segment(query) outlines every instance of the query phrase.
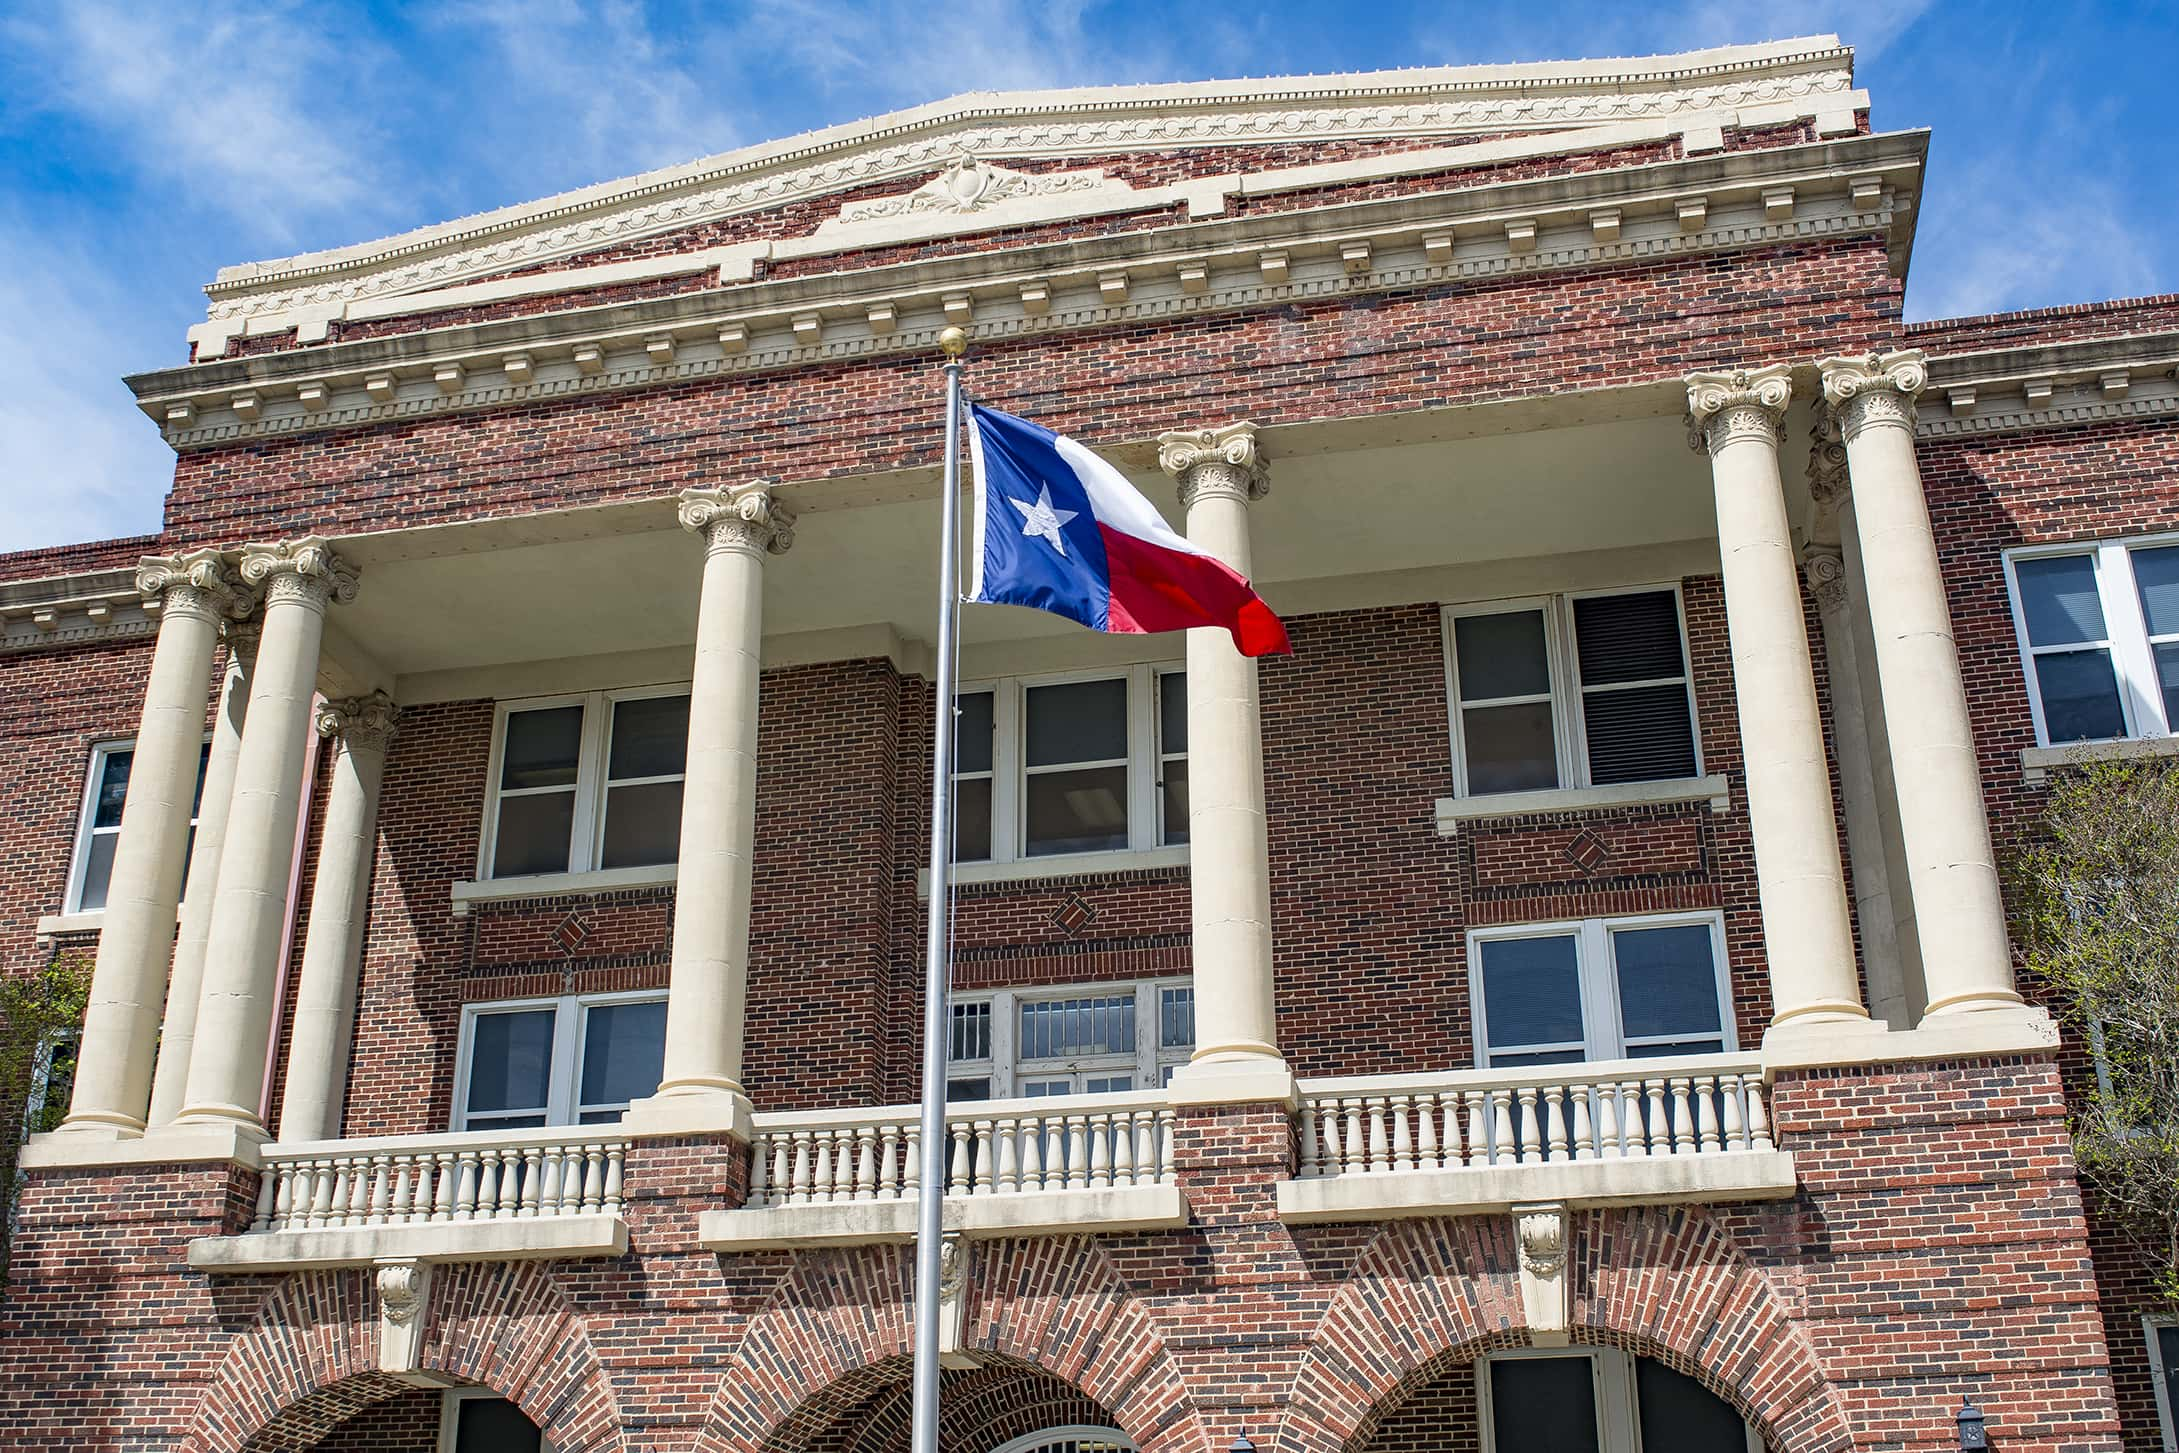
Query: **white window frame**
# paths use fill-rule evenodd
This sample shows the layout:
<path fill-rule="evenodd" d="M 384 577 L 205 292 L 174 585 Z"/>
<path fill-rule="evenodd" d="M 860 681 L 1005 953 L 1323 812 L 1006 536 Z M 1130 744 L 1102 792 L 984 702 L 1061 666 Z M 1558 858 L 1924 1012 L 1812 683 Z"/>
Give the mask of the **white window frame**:
<path fill-rule="evenodd" d="M 461 1403 L 474 1400 L 512 1401 L 495 1389 L 479 1386 L 446 1388 L 442 1395 L 439 1427 L 436 1445 L 440 1453 L 458 1453 L 459 1411 Z M 553 1453 L 553 1443 L 540 1431 L 540 1453 Z"/>
<path fill-rule="evenodd" d="M 2004 552 L 2004 573 L 2010 611 L 2037 744 L 2046 747 L 2078 746 L 2093 741 L 2137 740 L 2169 736 L 2178 728 L 2167 720 L 2155 665 L 2154 645 L 2179 642 L 2179 633 L 2150 636 L 2130 560 L 2134 550 L 2179 546 L 2179 533 L 2166 533 L 2018 547 Z M 2124 723 L 2124 736 L 2053 743 L 2048 730 L 2034 661 L 2038 654 L 2096 649 L 2099 645 L 2110 652 Z M 2035 648 L 2029 641 L 2017 570 L 2020 560 L 2081 556 L 2090 558 L 2107 636 L 2104 640 Z"/>
<path fill-rule="evenodd" d="M 2158 1333 L 2161 1328 L 2179 1326 L 2179 1320 L 2168 1316 L 2144 1315 L 2142 1319 L 2154 1395 L 2159 1418 L 2161 1445 L 2166 1453 L 2179 1453 L 2179 1411 L 2171 1406 L 2165 1367 Z"/>
<path fill-rule="evenodd" d="M 1043 1429 L 1013 1438 L 994 1449 L 991 1453 L 1134 1453 L 1136 1446 L 1124 1431 L 1112 1426 L 1090 1425 L 1067 1425 Z"/>
<path fill-rule="evenodd" d="M 1475 1359 L 1474 1368 L 1481 1453 L 1498 1453 L 1490 1369 L 1495 1362 L 1530 1359 L 1583 1358 L 1590 1362 L 1598 1424 L 1599 1453 L 1675 1453 L 1670 1449 L 1648 1450 L 1642 1446 L 1633 1354 L 1614 1347 L 1573 1346 L 1560 1348 L 1517 1348 L 1494 1351 Z M 1765 1444 L 1760 1433 L 1743 1417 L 1747 1453 L 1765 1453 Z"/>
<path fill-rule="evenodd" d="M 93 743 L 79 805 L 78 821 L 62 912 L 71 915 L 86 912 L 81 906 L 93 838 L 98 832 L 94 825 L 98 788 L 111 755 L 124 751 L 133 753 L 137 744 L 134 738 L 118 738 Z M 190 819 L 191 832 L 197 825 L 199 812 L 193 812 Z M 208 732 L 202 741 L 208 746 L 212 738 Z M 118 836 L 120 829 L 117 825 L 110 834 Z M 203 770 L 203 758 L 200 750 L 200 775 Z M 193 798 L 198 784 L 192 783 Z"/>
<path fill-rule="evenodd" d="M 463 1005 L 457 1043 L 457 1066 L 450 1129 L 456 1132 L 467 1130 L 467 1107 L 476 1021 L 485 1015 L 550 1009 L 556 1012 L 545 1114 L 547 1127 L 579 1126 L 582 1112 L 614 1108 L 610 1106 L 584 1106 L 577 1102 L 581 1079 L 587 1011 L 594 1006 L 667 1001 L 665 989 L 575 994 L 477 1002 Z"/>
<path fill-rule="evenodd" d="M 1721 910 L 1697 910 L 1655 914 L 1610 916 L 1474 928 L 1467 935 L 1470 1029 L 1475 1067 L 1489 1067 L 1481 945 L 1491 941 L 1570 936 L 1575 939 L 1577 980 L 1580 987 L 1584 1042 L 1499 1047 L 1509 1052 L 1542 1053 L 1581 1049 L 1584 1062 L 1626 1059 L 1628 1047 L 1621 1034 L 1622 1014 L 1611 944 L 1613 932 L 1651 928 L 1701 925 L 1709 930 L 1720 1016 L 1722 1053 L 1739 1050 L 1731 980 Z M 1645 1042 L 1669 1042 L 1659 1037 Z"/>
<path fill-rule="evenodd" d="M 1187 753 L 1164 753 L 1159 738 L 1158 692 L 1165 689 L 1165 678 L 1185 671 L 1184 662 L 1161 662 L 1116 669 L 1104 668 L 963 682 L 955 697 L 989 692 L 992 696 L 993 741 L 991 771 L 957 774 L 955 782 L 990 776 L 992 809 L 990 856 L 976 862 L 1015 863 L 1144 852 L 1164 846 L 1162 770 L 1165 761 L 1186 760 Z M 1029 855 L 1026 851 L 1026 780 L 1032 773 L 1120 765 L 1118 759 L 1033 769 L 1026 765 L 1026 694 L 1039 687 L 1114 680 L 1125 681 L 1128 742 L 1126 759 L 1128 842 L 1124 847 L 1083 853 Z"/>
<path fill-rule="evenodd" d="M 1042 986 L 952 994 L 951 1006 L 982 1004 L 990 1006 L 991 1054 L 987 1059 L 947 1060 L 948 1081 L 989 1077 L 992 1100 L 1019 1098 L 1026 1082 L 1072 1081 L 1071 1093 L 1079 1093 L 1084 1080 L 1125 1073 L 1132 1077 L 1134 1089 L 1160 1088 L 1173 1070 L 1188 1062 L 1194 1046 L 1166 1047 L 1161 1043 L 1163 991 L 1173 988 L 1193 988 L 1189 975 L 1124 981 Z M 1122 996 L 1131 993 L 1135 996 L 1137 1043 L 1134 1052 L 1021 1061 L 1017 1048 L 1020 1007 L 1025 1004 Z"/>
<path fill-rule="evenodd" d="M 524 878 L 600 871 L 609 787 L 685 779 L 685 775 L 607 780 L 613 708 L 622 701 L 691 695 L 688 682 L 604 691 L 507 700 L 496 702 L 477 870 L 478 881 L 519 881 Z M 494 873 L 502 796 L 541 795 L 568 790 L 563 788 L 521 789 L 503 794 L 501 785 L 508 719 L 513 714 L 571 706 L 583 708 L 568 866 L 539 873 L 496 877 Z"/>
<path fill-rule="evenodd" d="M 1687 777 L 1657 780 L 1693 780 L 1704 776 L 1704 758 L 1692 654 L 1688 638 L 1684 593 L 1678 580 L 1561 593 L 1444 605 L 1441 611 L 1441 646 L 1449 712 L 1455 797 L 1522 794 L 1477 794 L 1471 790 L 1466 759 L 1463 704 L 1460 692 L 1455 620 L 1472 616 L 1542 612 L 1558 782 L 1555 787 L 1532 791 L 1579 789 L 1591 786 L 1583 701 L 1588 690 L 1615 691 L 1668 683 L 1669 677 L 1586 688 L 1580 678 L 1573 602 L 1585 599 L 1670 592 L 1673 599 L 1683 665 L 1694 765 Z M 1542 699 L 1532 695 L 1470 703 L 1477 706 L 1517 704 Z"/>

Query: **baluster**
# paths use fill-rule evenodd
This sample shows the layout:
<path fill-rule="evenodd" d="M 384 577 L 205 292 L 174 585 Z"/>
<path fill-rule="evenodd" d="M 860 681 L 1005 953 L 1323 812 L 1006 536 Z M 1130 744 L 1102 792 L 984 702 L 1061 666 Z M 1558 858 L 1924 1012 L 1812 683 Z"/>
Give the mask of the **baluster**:
<path fill-rule="evenodd" d="M 812 1161 L 811 1132 L 804 1130 L 792 1131 L 793 1153 L 789 1201 L 794 1204 L 808 1204 L 812 1201 L 811 1179 Z"/>
<path fill-rule="evenodd" d="M 392 1155 L 384 1153 L 371 1156 L 370 1167 L 369 1194 L 365 1206 L 365 1223 L 371 1225 L 384 1225 L 392 1213 Z"/>
<path fill-rule="evenodd" d="M 1776 1149 L 1770 1131 L 1760 1075 L 1745 1076 L 1747 1106 L 1748 1134 L 1751 1149 L 1766 1152 Z"/>
<path fill-rule="evenodd" d="M 601 1212 L 617 1214 L 622 1210 L 624 1159 L 625 1147 L 616 1144 L 607 1148 L 605 1156 L 605 1179 L 601 1203 Z"/>
<path fill-rule="evenodd" d="M 1463 1139 L 1463 1116 L 1460 1093 L 1446 1090 L 1437 1096 L 1438 1113 L 1443 1117 L 1440 1141 L 1442 1167 L 1446 1169 L 1458 1169 L 1465 1163 Z"/>
<path fill-rule="evenodd" d="M 349 1226 L 363 1225 L 369 1214 L 371 1187 L 370 1162 L 360 1159 L 351 1162 L 348 1190 L 348 1203 L 343 1223 Z"/>
<path fill-rule="evenodd" d="M 770 1138 L 771 1170 L 768 1178 L 769 1204 L 781 1205 L 790 1202 L 793 1188 L 793 1139 L 791 1133 L 774 1133 Z"/>
<path fill-rule="evenodd" d="M 820 1130 L 814 1133 L 811 1197 L 816 1203 L 829 1203 L 833 1198 L 833 1141 L 834 1131 Z"/>
<path fill-rule="evenodd" d="M 951 1139 L 951 1155 L 947 1189 L 953 1195 L 964 1195 L 969 1193 L 971 1170 L 970 1124 L 964 1121 L 951 1124 L 948 1128 Z"/>
<path fill-rule="evenodd" d="M 330 1184 L 330 1198 L 325 1210 L 325 1224 L 331 1226 L 344 1225 L 350 1194 L 351 1164 L 345 1161 L 328 1160 L 326 1178 Z"/>
<path fill-rule="evenodd" d="M 1675 1154 L 1693 1154 L 1697 1148 L 1695 1134 L 1693 1108 L 1690 1102 L 1691 1083 L 1686 1077 L 1674 1077 L 1668 1082 L 1672 1098 Z"/>
<path fill-rule="evenodd" d="M 1714 1153 L 1722 1148 L 1719 1136 L 1715 1077 L 1705 1075 L 1694 1079 L 1694 1090 L 1699 1150 Z"/>
<path fill-rule="evenodd" d="M 1158 1149 L 1157 1153 L 1158 1183 L 1171 1184 L 1176 1178 L 1174 1148 L 1173 1142 L 1175 1118 L 1173 1110 L 1163 1108 L 1157 1112 Z"/>
<path fill-rule="evenodd" d="M 1362 1173 L 1368 1170 L 1368 1139 L 1364 1116 L 1364 1102 L 1358 1097 L 1346 1097 L 1341 1102 L 1346 1118 L 1345 1148 L 1346 1152 L 1345 1171 L 1349 1173 Z"/>
<path fill-rule="evenodd" d="M 1671 1127 L 1666 1101 L 1666 1085 L 1662 1079 L 1645 1081 L 1648 1110 L 1648 1138 L 1651 1155 L 1670 1155 L 1672 1151 Z"/>
<path fill-rule="evenodd" d="M 877 1199 L 879 1169 L 878 1162 L 879 1130 L 874 1126 L 858 1127 L 856 1134 L 857 1157 L 854 1196 L 857 1201 L 868 1201 Z"/>
<path fill-rule="evenodd" d="M 472 1219 L 476 1212 L 482 1188 L 481 1156 L 474 1150 L 465 1148 L 458 1152 L 457 1171 L 457 1184 L 453 1213 L 454 1219 L 464 1221 Z"/>
<path fill-rule="evenodd" d="M 280 1166 L 267 1166 L 262 1174 L 251 1226 L 252 1232 L 269 1230 L 276 1213 L 275 1208 L 286 1188 L 286 1178 Z"/>
<path fill-rule="evenodd" d="M 1532 1086 L 1521 1086 L 1516 1091 L 1519 1109 L 1518 1120 L 1519 1164 L 1537 1164 L 1543 1157 L 1541 1130 L 1537 1109 L 1537 1089 Z"/>
<path fill-rule="evenodd" d="M 337 1218 L 336 1206 L 344 1203 L 335 1201 L 336 1193 L 342 1189 L 334 1161 L 329 1158 L 320 1158 L 311 1162 L 311 1183 L 312 1187 L 308 1225 L 315 1228 L 334 1224 Z"/>
<path fill-rule="evenodd" d="M 1108 1116 L 1112 1155 L 1110 1181 L 1114 1186 L 1126 1187 L 1135 1184 L 1135 1113 L 1123 1109 Z"/>
<path fill-rule="evenodd" d="M 1368 1127 L 1368 1158 L 1366 1169 L 1373 1171 L 1389 1171 L 1392 1167 L 1388 1131 L 1386 1120 L 1386 1098 L 1372 1096 L 1363 1101 Z"/>
<path fill-rule="evenodd" d="M 583 1214 L 592 1215 L 602 1212 L 604 1201 L 605 1163 L 610 1150 L 606 1147 L 592 1146 L 586 1148 L 582 1169 L 581 1207 Z M 779 1189 L 775 1184 L 774 1195 L 779 1194 Z"/>
<path fill-rule="evenodd" d="M 978 1119 L 972 1122 L 971 1145 L 971 1194 L 987 1196 L 993 1192 L 995 1164 L 994 1123 L 991 1119 Z"/>
<path fill-rule="evenodd" d="M 1044 1145 L 1045 1141 L 1045 1124 L 1040 1116 L 1025 1117 L 1019 1122 L 1020 1186 L 1025 1192 L 1045 1189 Z"/>
<path fill-rule="evenodd" d="M 1539 1089 L 1545 1118 L 1545 1137 L 1548 1161 L 1562 1163 L 1570 1160 L 1564 1100 L 1570 1092 L 1565 1086 L 1550 1086 Z"/>
<path fill-rule="evenodd" d="M 1335 1176 L 1345 1172 L 1344 1153 L 1340 1128 L 1341 1119 L 1337 1099 L 1328 1099 L 1322 1102 L 1321 1131 L 1317 1174 Z"/>
<path fill-rule="evenodd" d="M 1156 1184 L 1158 1177 L 1157 1138 L 1157 1111 L 1137 1110 L 1134 1117 L 1136 1183 L 1144 1185 Z"/>
<path fill-rule="evenodd" d="M 1496 1165 L 1513 1163 L 1515 1156 L 1515 1128 L 1512 1112 L 1513 1094 L 1510 1089 L 1493 1088 L 1488 1091 L 1490 1127 L 1490 1164 Z"/>
<path fill-rule="evenodd" d="M 920 1195 L 922 1158 L 920 1126 L 911 1124 L 903 1130 L 904 1140 L 902 1186 L 902 1199 L 913 1199 Z"/>
<path fill-rule="evenodd" d="M 760 1134 L 755 1140 L 752 1150 L 749 1185 L 746 1203 L 749 1207 L 761 1207 L 768 1204 L 772 1173 L 771 1169 L 774 1137 Z"/>
<path fill-rule="evenodd" d="M 579 1194 L 570 1194 L 569 1182 L 574 1179 L 569 1147 L 556 1144 L 547 1147 L 544 1158 L 543 1181 L 540 1193 L 540 1214 L 550 1216 L 569 1214 L 572 1210 L 569 1201 L 579 1202 Z M 578 1147 L 574 1153 L 581 1154 Z"/>
<path fill-rule="evenodd" d="M 418 1192 L 417 1171 L 417 1157 L 411 1154 L 402 1154 L 394 1157 L 392 1170 L 393 1184 L 389 1214 L 395 1222 L 404 1224 L 424 1218 L 416 1214 L 415 1198 Z"/>
<path fill-rule="evenodd" d="M 1440 1169 L 1439 1147 L 1437 1134 L 1438 1098 L 1435 1094 L 1426 1094 L 1416 1097 L 1415 1106 L 1417 1136 L 1416 1161 L 1423 1170 Z"/>
<path fill-rule="evenodd" d="M 1301 1121 L 1299 1129 L 1299 1159 L 1297 1178 L 1315 1178 L 1320 1174 L 1319 1163 L 1320 1148 L 1317 1124 L 1317 1101 L 1304 1099 L 1301 1108 Z"/>
<path fill-rule="evenodd" d="M 990 1146 L 994 1162 L 992 1185 L 995 1192 L 1002 1195 L 1018 1192 L 1021 1187 L 1019 1157 L 1019 1120 L 1010 1116 L 993 1121 Z"/>
<path fill-rule="evenodd" d="M 1462 1098 L 1466 1107 L 1467 1125 L 1467 1164 L 1471 1166 L 1488 1165 L 1493 1159 L 1488 1097 L 1482 1090 L 1463 1091 Z"/>
<path fill-rule="evenodd" d="M 1575 1085 L 1568 1088 L 1572 1119 L 1573 1158 L 1577 1161 L 1595 1160 L 1598 1156 L 1591 1121 L 1591 1086 Z"/>
<path fill-rule="evenodd" d="M 1087 1121 L 1085 1115 L 1071 1114 L 1064 1117 L 1066 1156 L 1065 1167 L 1067 1188 L 1078 1189 L 1086 1188 L 1088 1181 Z"/>
<path fill-rule="evenodd" d="M 527 1152 L 519 1149 L 502 1148 L 499 1153 L 501 1161 L 500 1213 L 503 1218 L 515 1218 L 521 1214 Z"/>
<path fill-rule="evenodd" d="M 543 1212 L 545 1190 L 542 1184 L 544 1157 L 543 1148 L 523 1148 L 516 1153 L 520 1169 L 520 1193 L 516 1214 L 522 1218 L 535 1218 Z"/>
<path fill-rule="evenodd" d="M 475 1211 L 477 1219 L 490 1219 L 496 1215 L 498 1206 L 500 1166 L 497 1151 L 492 1149 L 481 1149 L 477 1154 L 478 1169 Z"/>
<path fill-rule="evenodd" d="M 1414 1097 L 1399 1095 L 1390 1098 L 1388 1108 L 1391 1119 L 1392 1158 L 1390 1168 L 1399 1172 L 1412 1172 L 1415 1168 L 1414 1142 L 1409 1119 Z"/>
<path fill-rule="evenodd" d="M 1604 1081 L 1597 1086 L 1596 1101 L 1596 1145 L 1599 1158 L 1622 1158 L 1628 1153 L 1623 1142 L 1620 1112 L 1620 1087 L 1616 1082 Z"/>
<path fill-rule="evenodd" d="M 889 1121 L 880 1129 L 876 1192 L 876 1198 L 883 1200 L 897 1200 L 900 1195 L 899 1170 L 899 1127 Z"/>
<path fill-rule="evenodd" d="M 1743 1077 L 1738 1075 L 1727 1075 L 1719 1077 L 1719 1102 L 1722 1113 L 1721 1146 L 1725 1151 L 1739 1151 L 1748 1149 L 1742 1103 Z"/>
<path fill-rule="evenodd" d="M 1623 1152 L 1629 1158 L 1646 1157 L 1648 1153 L 1643 1090 L 1640 1081 L 1621 1081 L 1616 1088 L 1619 1100 L 1619 1115 Z"/>
<path fill-rule="evenodd" d="M 453 1218 L 456 1193 L 456 1160 L 453 1152 L 438 1152 L 433 1156 L 434 1168 L 433 1206 L 431 1219 L 435 1222 L 446 1222 Z"/>
<path fill-rule="evenodd" d="M 1112 1157 L 1110 1143 L 1112 1118 L 1108 1113 L 1087 1117 L 1087 1131 L 1089 1142 L 1089 1185 L 1094 1188 L 1108 1188 L 1112 1183 Z"/>

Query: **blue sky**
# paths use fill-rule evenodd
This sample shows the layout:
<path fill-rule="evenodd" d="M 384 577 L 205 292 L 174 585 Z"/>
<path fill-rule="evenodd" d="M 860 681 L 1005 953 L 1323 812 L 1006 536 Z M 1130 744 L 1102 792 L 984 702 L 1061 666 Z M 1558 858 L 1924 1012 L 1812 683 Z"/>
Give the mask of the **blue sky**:
<path fill-rule="evenodd" d="M 1290 5 L 1158 0 L 948 0 L 948 4 L 799 0 L 684 5 L 584 0 L 469 0 L 347 6 L 332 0 L 79 0 L 53 5 L 0 0 L 0 551 L 157 530 L 172 457 L 119 381 L 125 373 L 182 361 L 184 328 L 204 315 L 200 287 L 222 265 L 345 243 L 967 90 L 1653 53 L 1832 31 L 1854 46 L 1879 129 L 1935 129 L 1907 308 L 1915 319 L 2179 290 L 2179 234 L 2169 139 L 2179 3 L 2064 3 L 2060 0 L 1815 0 L 1472 4 L 1460 0 Z"/>

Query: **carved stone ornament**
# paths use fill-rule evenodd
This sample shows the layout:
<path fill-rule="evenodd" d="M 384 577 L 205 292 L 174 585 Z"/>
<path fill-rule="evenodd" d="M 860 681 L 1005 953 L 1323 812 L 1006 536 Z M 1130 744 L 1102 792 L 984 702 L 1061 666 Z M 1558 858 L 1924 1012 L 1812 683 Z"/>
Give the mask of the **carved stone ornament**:
<path fill-rule="evenodd" d="M 1158 458 L 1161 469 L 1176 480 L 1183 509 L 1190 508 L 1198 498 L 1222 494 L 1250 502 L 1263 498 L 1269 491 L 1268 471 L 1258 443 L 1256 424 L 1242 420 L 1218 428 L 1170 431 L 1158 436 Z"/>
<path fill-rule="evenodd" d="M 242 551 L 240 571 L 245 583 L 263 588 L 267 605 L 292 601 L 321 608 L 331 599 L 346 603 L 356 598 L 359 571 L 335 553 L 329 541 L 320 536 L 306 536 L 292 541 L 244 546 Z"/>
<path fill-rule="evenodd" d="M 997 167 L 964 155 L 921 186 L 905 194 L 845 204 L 839 214 L 841 222 L 855 222 L 924 213 L 973 214 L 1017 198 L 1096 190 L 1112 183 L 1103 171 L 1068 171 L 1034 174 Z"/>
<path fill-rule="evenodd" d="M 1917 349 L 1871 354 L 1861 358 L 1828 358 L 1819 365 L 1824 398 L 1838 416 L 1843 438 L 1850 444 L 1865 427 L 1890 426 L 1912 431 L 1916 421 L 1916 399 L 1928 380 L 1926 354 Z"/>
<path fill-rule="evenodd" d="M 1830 616 L 1842 610 L 1846 602 L 1846 579 L 1841 548 L 1837 545 L 1811 544 L 1804 551 L 1804 577 L 1824 616 Z"/>
<path fill-rule="evenodd" d="M 379 1331 L 379 1371 L 395 1375 L 414 1373 L 419 1369 L 429 1291 L 430 1265 L 419 1261 L 387 1261 L 376 1264 L 375 1282 L 380 1304 Z"/>
<path fill-rule="evenodd" d="M 1512 1213 L 1525 1318 L 1532 1343 L 1538 1346 L 1564 1346 L 1569 1342 L 1570 1282 L 1567 1273 L 1571 1228 L 1566 1207 L 1560 1203 L 1514 1205 Z"/>
<path fill-rule="evenodd" d="M 1782 442 L 1784 416 L 1793 396 L 1790 365 L 1774 365 L 1761 368 L 1691 374 L 1686 382 L 1690 447 L 1714 454 L 1732 443 L 1759 440 L 1775 448 Z"/>
<path fill-rule="evenodd" d="M 1819 401 L 1810 435 L 1811 444 L 1807 470 L 1807 478 L 1812 500 L 1820 510 L 1834 510 L 1850 489 L 1846 455 L 1837 414 Z"/>
<path fill-rule="evenodd" d="M 708 551 L 737 550 L 754 554 L 783 554 L 793 545 L 796 514 L 777 501 L 772 492 L 776 481 L 765 480 L 718 489 L 691 488 L 679 494 L 679 516 L 682 526 L 703 536 Z"/>
<path fill-rule="evenodd" d="M 165 615 L 193 615 L 213 619 L 229 618 L 245 612 L 251 595 L 242 585 L 224 552 L 206 547 L 166 557 L 144 557 L 137 566 L 136 587 L 147 602 L 157 602 Z"/>
<path fill-rule="evenodd" d="M 376 690 L 365 696 L 326 701 L 317 708 L 316 728 L 321 736 L 337 739 L 344 747 L 383 750 L 397 731 L 401 712 L 389 695 L 382 690 Z"/>
<path fill-rule="evenodd" d="M 939 1291 L 939 1355 L 942 1366 L 959 1370 L 980 1366 L 979 1358 L 964 1348 L 963 1342 L 967 1324 L 967 1295 L 970 1246 L 962 1237 L 956 1233 L 944 1235 L 941 1244 Z"/>

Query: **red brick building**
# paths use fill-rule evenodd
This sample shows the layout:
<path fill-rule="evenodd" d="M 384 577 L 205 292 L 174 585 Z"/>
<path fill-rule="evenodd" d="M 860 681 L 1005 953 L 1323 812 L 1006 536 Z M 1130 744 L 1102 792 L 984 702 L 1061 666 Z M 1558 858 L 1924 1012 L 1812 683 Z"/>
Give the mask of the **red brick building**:
<path fill-rule="evenodd" d="M 0 1442 L 126 1449 L 905 1450 L 910 1227 L 920 1186 L 948 1184 L 945 1425 L 949 1450 L 1369 1450 L 1958 1448 L 1963 1401 L 2007 1452 L 2172 1447 L 2154 1299 L 2075 1181 L 2063 1084 L 2086 1063 L 2015 982 L 1995 864 L 2069 753 L 2161 754 L 2179 726 L 2160 659 L 2179 643 L 2179 303 L 2160 299 L 1910 327 L 1900 318 L 1927 136 L 1877 127 L 1845 50 L 1828 37 L 1665 58 L 963 98 L 354 247 L 224 271 L 185 365 L 130 380 L 178 456 L 161 535 L 0 558 L 7 972 L 78 954 L 96 967 L 61 1130 L 29 1142 L 0 1337 Z M 948 1146 L 915 1135 L 941 418 L 936 334 L 966 328 L 972 393 L 1084 441 L 1255 580 L 1292 629 L 1294 654 L 1248 664 L 1223 637 L 1097 636 L 1006 607 L 965 611 Z"/>

